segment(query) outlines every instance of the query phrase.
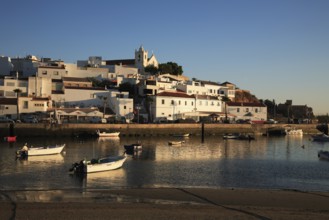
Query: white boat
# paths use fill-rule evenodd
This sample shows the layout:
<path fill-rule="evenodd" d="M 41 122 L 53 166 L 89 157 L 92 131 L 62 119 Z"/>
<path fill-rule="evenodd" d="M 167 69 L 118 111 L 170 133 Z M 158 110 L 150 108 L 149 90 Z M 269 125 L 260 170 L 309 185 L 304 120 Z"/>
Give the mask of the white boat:
<path fill-rule="evenodd" d="M 286 128 L 285 131 L 286 135 L 303 135 L 303 130 L 301 129 L 290 128 Z"/>
<path fill-rule="evenodd" d="M 318 152 L 318 155 L 319 159 L 324 159 L 329 160 L 329 151 L 325 151 L 321 150 Z"/>
<path fill-rule="evenodd" d="M 180 145 L 186 141 L 169 141 L 168 144 L 171 145 Z"/>
<path fill-rule="evenodd" d="M 96 132 L 99 137 L 119 137 L 120 133 L 121 132 L 108 132 L 97 130 Z"/>
<path fill-rule="evenodd" d="M 63 144 L 61 145 L 46 146 L 40 147 L 32 147 L 34 146 L 29 147 L 25 152 L 25 150 L 21 150 L 17 151 L 17 156 L 23 157 L 26 156 L 35 156 L 52 155 L 61 153 L 63 149 L 65 146 L 65 144 Z"/>
<path fill-rule="evenodd" d="M 184 133 L 186 134 L 175 134 L 172 136 L 177 137 L 188 137 L 191 135 L 188 133 Z"/>
<path fill-rule="evenodd" d="M 83 160 L 79 163 L 75 163 L 70 170 L 70 171 L 74 171 L 80 173 L 90 173 L 106 171 L 113 170 L 120 168 L 121 168 L 127 158 L 126 154 L 122 156 L 111 156 L 98 159 L 84 160 Z"/>

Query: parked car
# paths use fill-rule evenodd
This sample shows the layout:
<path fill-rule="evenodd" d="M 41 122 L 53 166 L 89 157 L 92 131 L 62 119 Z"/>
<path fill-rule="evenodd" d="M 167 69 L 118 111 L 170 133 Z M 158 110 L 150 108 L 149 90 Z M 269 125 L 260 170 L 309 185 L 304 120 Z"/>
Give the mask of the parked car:
<path fill-rule="evenodd" d="M 5 116 L 0 116 L 0 123 L 2 123 L 15 122 L 13 120 Z"/>
<path fill-rule="evenodd" d="M 38 123 L 38 121 L 36 117 L 30 116 L 28 117 L 26 117 L 22 119 L 22 122 L 27 123 Z"/>
<path fill-rule="evenodd" d="M 91 123 L 107 123 L 107 120 L 105 118 L 95 117 L 91 117 L 89 121 Z"/>

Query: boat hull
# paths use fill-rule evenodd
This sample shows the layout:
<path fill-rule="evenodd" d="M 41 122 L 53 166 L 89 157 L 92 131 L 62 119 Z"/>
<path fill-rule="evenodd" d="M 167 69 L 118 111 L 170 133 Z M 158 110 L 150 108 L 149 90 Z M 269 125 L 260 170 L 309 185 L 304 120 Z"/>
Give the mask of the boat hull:
<path fill-rule="evenodd" d="M 61 145 L 51 146 L 45 147 L 41 147 L 29 148 L 28 152 L 27 153 L 28 156 L 35 156 L 50 155 L 57 154 L 61 153 L 63 149 L 65 146 L 65 144 Z"/>
<path fill-rule="evenodd" d="M 100 163 L 91 163 L 91 161 L 85 162 L 84 163 L 84 173 L 90 173 L 108 171 L 118 169 L 122 167 L 127 158 L 126 156 L 119 156 L 115 157 L 110 157 L 102 159 L 100 159 Z M 103 162 L 101 161 L 104 160 Z"/>
<path fill-rule="evenodd" d="M 321 159 L 329 160 L 329 151 L 325 151 L 321 150 L 318 152 L 318 156 L 320 160 Z"/>
<path fill-rule="evenodd" d="M 97 134 L 99 137 L 119 137 L 120 133 L 121 132 L 100 132 L 98 129 Z"/>

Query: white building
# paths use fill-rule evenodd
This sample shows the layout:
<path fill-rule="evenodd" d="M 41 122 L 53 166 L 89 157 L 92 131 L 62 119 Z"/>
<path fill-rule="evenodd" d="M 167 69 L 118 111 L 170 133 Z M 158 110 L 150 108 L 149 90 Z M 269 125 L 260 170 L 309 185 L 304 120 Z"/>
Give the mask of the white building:
<path fill-rule="evenodd" d="M 226 96 L 227 97 L 232 101 L 236 100 L 235 99 L 235 92 L 236 88 L 235 84 L 229 82 L 225 82 L 221 84 L 220 93 L 222 96 Z"/>
<path fill-rule="evenodd" d="M 235 116 L 235 120 L 241 119 L 245 120 L 258 121 L 266 121 L 267 119 L 267 107 L 265 104 L 259 103 L 252 103 L 232 102 L 228 102 L 226 103 L 227 107 L 227 113 Z"/>
<path fill-rule="evenodd" d="M 28 80 L 25 78 L 19 79 L 15 77 L 11 77 L 7 76 L 8 77 L 1 78 L 0 81 L 0 97 L 12 98 L 16 98 L 16 93 L 13 91 L 16 89 L 20 89 L 21 91 L 20 95 L 25 96 L 27 95 Z"/>
<path fill-rule="evenodd" d="M 131 98 L 129 98 L 129 93 L 127 92 L 120 92 L 116 90 L 111 90 L 109 91 L 108 106 L 111 108 L 118 118 L 120 117 L 124 117 L 129 121 L 133 119 L 134 115 L 133 116 L 134 106 L 133 99 Z"/>
<path fill-rule="evenodd" d="M 153 96 L 153 100 L 151 106 L 151 112 L 153 121 L 157 121 L 160 119 L 164 118 L 170 120 L 174 120 L 179 119 L 178 116 L 181 118 L 183 113 L 190 113 L 194 111 L 195 107 L 195 100 L 194 96 L 191 96 L 183 92 L 170 92 L 166 91 L 164 92 L 158 93 L 157 95 Z"/>

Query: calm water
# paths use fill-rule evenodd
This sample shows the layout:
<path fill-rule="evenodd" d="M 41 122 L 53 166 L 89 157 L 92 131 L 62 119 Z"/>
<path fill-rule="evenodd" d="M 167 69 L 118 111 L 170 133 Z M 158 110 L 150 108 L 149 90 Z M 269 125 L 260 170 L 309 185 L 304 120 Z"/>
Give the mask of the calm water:
<path fill-rule="evenodd" d="M 265 137 L 259 136 L 253 141 L 224 140 L 220 137 L 206 137 L 203 144 L 200 137 L 185 138 L 186 142 L 181 146 L 169 146 L 167 141 L 175 139 L 166 137 L 143 138 L 93 139 L 82 141 L 71 139 L 53 138 L 20 140 L 12 145 L 2 142 L 0 149 L 0 190 L 25 190 L 74 189 L 103 188 L 101 189 L 140 187 L 176 187 L 241 188 L 286 189 L 291 189 L 317 191 L 329 191 L 329 161 L 318 160 L 317 151 L 321 149 L 329 150 L 329 143 L 317 143 L 309 141 L 309 136 L 299 137 Z M 142 141 L 143 149 L 140 153 L 129 157 L 121 169 L 92 174 L 82 177 L 70 175 L 68 171 L 72 163 L 77 162 L 84 158 L 89 159 L 93 157 L 123 154 L 124 150 L 123 145 L 137 142 L 138 140 Z M 65 152 L 60 155 L 31 157 L 24 161 L 15 160 L 15 151 L 26 142 L 35 146 L 40 145 L 66 143 Z"/>

